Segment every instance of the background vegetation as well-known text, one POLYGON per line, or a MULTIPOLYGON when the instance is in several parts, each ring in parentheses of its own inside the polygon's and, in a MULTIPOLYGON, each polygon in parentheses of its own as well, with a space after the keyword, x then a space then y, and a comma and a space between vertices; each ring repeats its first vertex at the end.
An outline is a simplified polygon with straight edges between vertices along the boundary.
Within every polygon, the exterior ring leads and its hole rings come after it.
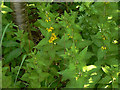
MULTIPOLYGON (((118 88, 118 76, 120 72, 118 70, 118 22, 119 24, 118 15, 118 2, 60 2, 62 3, 54 2, 50 3, 42 2, 31 2, 27 3, 28 17, 29 21, 29 25, 32 36, 28 35, 31 34, 24 30, 19 30, 18 26, 13 21, 14 16, 12 15, 13 11, 10 7, 10 3, 4 3, 4 1, 1 5, 2 11, 2 36, 1 40, 2 48, 2 87, 5 88, 118 88)), ((20 15, 19 16, 24 15, 24 13, 20 15)))

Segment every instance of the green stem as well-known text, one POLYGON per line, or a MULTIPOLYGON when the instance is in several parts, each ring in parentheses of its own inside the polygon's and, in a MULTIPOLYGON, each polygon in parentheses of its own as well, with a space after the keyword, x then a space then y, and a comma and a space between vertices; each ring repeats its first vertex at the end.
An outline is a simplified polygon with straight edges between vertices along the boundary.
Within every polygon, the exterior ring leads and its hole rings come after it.
POLYGON ((10 23, 8 24, 7 24, 3 32, 1 39, 1 44, 2 46, 2 42, 6 31, 11 23, 10 23))
POLYGON ((22 61, 18 70, 15 81, 14 85, 15 85, 19 74, 21 68, 25 59, 27 55, 24 55, 22 59, 22 61))

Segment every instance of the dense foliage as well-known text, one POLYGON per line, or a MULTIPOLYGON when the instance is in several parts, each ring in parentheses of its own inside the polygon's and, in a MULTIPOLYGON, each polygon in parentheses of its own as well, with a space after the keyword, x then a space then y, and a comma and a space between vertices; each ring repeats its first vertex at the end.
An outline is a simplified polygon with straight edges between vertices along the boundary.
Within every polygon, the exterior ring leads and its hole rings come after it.
POLYGON ((116 2, 63 2, 59 3, 57 2, 47 3, 39 2, 35 3, 29 2, 27 6, 29 16, 30 28, 32 35, 33 40, 29 40, 28 32, 24 32, 24 30, 19 30, 17 26, 13 21, 12 14, 10 14, 14 11, 10 8, 10 3, 1 3, 2 11, 2 37, 1 41, 2 45, 2 81, 3 79, 2 86, 4 88, 118 88, 118 76, 120 72, 118 70, 118 22, 119 24, 118 17, 118 3, 116 2))

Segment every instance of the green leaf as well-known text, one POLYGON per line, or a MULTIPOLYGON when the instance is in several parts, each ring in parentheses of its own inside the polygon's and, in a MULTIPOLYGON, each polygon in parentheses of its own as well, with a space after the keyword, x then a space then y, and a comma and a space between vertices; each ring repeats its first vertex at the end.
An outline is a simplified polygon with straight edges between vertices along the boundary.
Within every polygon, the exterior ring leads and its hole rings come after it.
POLYGON ((88 66, 84 66, 83 69, 84 73, 86 71, 89 71, 95 68, 98 68, 94 65, 90 65, 88 66))
POLYGON ((79 63, 80 63, 79 67, 82 71, 82 69, 86 64, 85 60, 87 52, 88 47, 85 48, 81 51, 77 57, 79 63))
POLYGON ((5 63, 7 63, 11 61, 19 56, 21 56, 19 55, 23 52, 21 52, 21 48, 16 48, 18 49, 15 49, 9 53, 5 60, 5 63))
POLYGON ((10 87, 12 84, 12 78, 13 77, 9 76, 2 75, 2 88, 10 88, 10 87))
POLYGON ((4 47, 8 47, 19 46, 19 43, 18 43, 14 41, 4 41, 3 44, 4 47))
POLYGON ((110 67, 108 66, 104 66, 106 67, 102 67, 102 69, 105 73, 109 75, 110 71, 110 67))
POLYGON ((41 24, 43 27, 49 27, 49 23, 46 22, 42 20, 38 20, 35 25, 38 25, 38 28, 41 24))
POLYGON ((80 8, 79 7, 79 11, 84 11, 86 9, 84 5, 82 4, 80 8))
POLYGON ((35 46, 35 48, 40 49, 42 46, 47 44, 48 42, 49 41, 45 38, 43 39, 39 42, 37 46, 35 46))
POLYGON ((99 81, 102 75, 103 74, 99 72, 99 73, 96 74, 98 75, 92 76, 92 80, 94 85, 99 81))
POLYGON ((87 47, 83 49, 79 54, 77 58, 78 58, 80 62, 84 60, 86 57, 86 55, 88 47, 87 47))
POLYGON ((66 87, 67 88, 84 88, 85 78, 81 77, 79 77, 79 78, 76 82, 75 78, 73 79, 71 79, 70 83, 69 81, 66 87))
POLYGON ((14 11, 10 8, 4 5, 3 6, 3 2, 1 6, 2 10, 1 12, 4 13, 12 12, 14 11))
POLYGON ((109 84, 109 82, 111 79, 112 81, 111 76, 105 76, 105 77, 101 79, 98 83, 105 84, 109 84))
POLYGON ((62 81, 69 79, 73 79, 75 74, 75 68, 76 68, 74 64, 72 63, 70 63, 69 68, 64 70, 65 71, 58 72, 58 73, 63 75, 62 81))
MULTIPOLYGON (((103 44, 103 42, 100 38, 99 40, 97 35, 91 35, 91 37, 93 41, 93 42, 96 46, 101 47, 103 44)), ((99 33, 98 32, 98 34, 99 34, 99 33)))
POLYGON ((55 57, 56 52, 54 48, 50 50, 49 51, 48 53, 52 59, 55 57))
POLYGON ((65 43, 65 48, 70 48, 72 45, 72 41, 70 40, 69 40, 65 41, 64 45, 65 43))
POLYGON ((41 88, 41 87, 40 83, 38 79, 35 79, 30 81, 30 85, 29 88, 41 88), (39 84, 36 84, 37 83, 39 84))
POLYGON ((86 56, 86 60, 90 59, 91 57, 95 55, 95 54, 91 52, 87 52, 86 56))
POLYGON ((100 48, 99 50, 98 48, 97 55, 98 60, 99 60, 103 59, 106 54, 105 50, 103 50, 100 48))
POLYGON ((47 31, 46 30, 39 27, 40 31, 41 31, 43 36, 46 36, 47 31))
POLYGON ((106 60, 106 62, 105 60, 106 64, 111 65, 118 65, 118 60, 115 58, 110 58, 106 60))
POLYGON ((73 39, 76 40, 82 40, 82 38, 80 34, 78 33, 74 33, 74 35, 73 39))
POLYGON ((92 41, 88 40, 83 40, 79 41, 81 43, 76 43, 76 47, 81 48, 83 48, 92 44, 92 41))
POLYGON ((104 40, 104 43, 109 50, 110 47, 110 40, 104 40))

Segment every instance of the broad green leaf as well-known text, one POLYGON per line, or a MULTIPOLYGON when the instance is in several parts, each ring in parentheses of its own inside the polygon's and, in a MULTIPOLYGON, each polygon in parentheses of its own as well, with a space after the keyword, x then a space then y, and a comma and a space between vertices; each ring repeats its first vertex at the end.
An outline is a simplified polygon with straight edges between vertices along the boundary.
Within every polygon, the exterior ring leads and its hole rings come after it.
POLYGON ((82 69, 86 64, 85 59, 88 47, 85 48, 81 51, 77 57, 79 64, 80 62, 79 69, 83 70, 82 69))
POLYGON ((8 47, 19 46, 19 43, 18 43, 14 41, 5 41, 2 43, 4 47, 8 47))
POLYGON ((13 83, 12 82, 12 78, 13 77, 9 76, 2 75, 2 88, 10 88, 10 87, 13 83))
POLYGON ((11 61, 21 55, 22 51, 21 53, 21 48, 16 48, 18 49, 15 49, 9 53, 5 60, 5 63, 7 63, 11 61))
POLYGON ((84 77, 79 77, 78 81, 77 79, 76 81, 74 77, 74 79, 71 79, 70 83, 69 81, 66 87, 67 88, 84 88, 84 85, 85 81, 86 81, 84 77))
POLYGON ((109 84, 110 80, 112 80, 112 78, 110 76, 106 76, 102 78, 98 83, 105 84, 109 84))
POLYGON ((76 44, 76 47, 81 48, 83 48, 92 44, 92 41, 88 40, 80 40, 82 41, 78 41, 76 44))
POLYGON ((98 75, 92 76, 92 80, 94 85, 101 79, 102 74, 100 73, 96 74, 98 75))
POLYGON ((98 60, 102 60, 106 54, 105 50, 103 50, 100 48, 99 50, 98 48, 97 55, 98 60))
POLYGON ((85 59, 88 47, 87 47, 83 49, 79 54, 77 58, 78 58, 79 62, 83 61, 85 59))
POLYGON ((87 60, 91 58, 91 57, 95 55, 94 53, 88 52, 87 51, 86 58, 85 56, 86 60, 87 60))
POLYGON ((59 74, 63 75, 62 81, 69 79, 73 79, 75 74, 75 65, 72 63, 70 63, 69 68, 64 70, 64 71, 59 72, 59 74))
POLYGON ((110 58, 106 60, 105 59, 106 64, 111 65, 118 65, 118 60, 115 58, 110 58))
POLYGON ((35 46, 35 48, 40 49, 42 46, 47 44, 48 42, 49 41, 45 38, 43 39, 39 42, 37 46, 35 46))
POLYGON ((109 75, 110 73, 110 67, 108 66, 104 66, 106 67, 102 67, 102 69, 105 73, 109 75))
POLYGON ((56 52, 54 48, 53 49, 51 48, 52 49, 48 51, 48 53, 52 59, 55 57, 56 52))
POLYGON ((83 69, 84 72, 89 71, 95 68, 98 68, 94 65, 90 65, 88 66, 84 66, 83 69))
POLYGON ((10 8, 4 5, 4 3, 2 3, 0 7, 1 9, 2 7, 2 11, 0 11, 4 14, 5 13, 12 12, 14 11, 10 8))
POLYGON ((84 11, 86 9, 84 5, 82 4, 80 8, 79 7, 79 11, 84 11))
POLYGON ((29 88, 41 88, 41 87, 40 83, 38 79, 33 79, 35 80, 32 80, 28 83, 30 83, 29 88), (37 84, 36 85, 36 83, 37 83, 37 84))
POLYGON ((45 29, 39 27, 40 30, 43 36, 46 36, 46 33, 49 32, 45 29))
POLYGON ((104 44, 105 44, 108 50, 110 47, 110 40, 104 40, 104 44))
POLYGON ((74 33, 74 35, 73 39, 76 40, 82 40, 82 38, 80 34, 78 33, 74 33))

